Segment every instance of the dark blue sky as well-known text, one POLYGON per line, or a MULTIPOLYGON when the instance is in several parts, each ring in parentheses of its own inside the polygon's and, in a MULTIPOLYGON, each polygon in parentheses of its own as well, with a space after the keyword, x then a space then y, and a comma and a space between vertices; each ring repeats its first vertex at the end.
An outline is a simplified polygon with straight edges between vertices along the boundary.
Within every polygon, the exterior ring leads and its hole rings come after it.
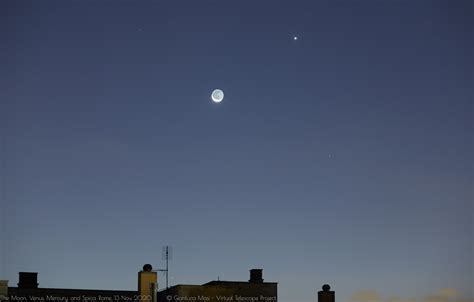
POLYGON ((473 7, 471 1, 134 1, 86 1, 1 1, 0 10, 1 202, 1 247, 0 278, 16 284, 18 271, 38 271, 40 287, 114 288, 135 289, 137 272, 145 262, 162 267, 161 247, 167 243, 175 247, 171 269, 172 283, 202 283, 213 279, 248 280, 248 268, 263 268, 266 281, 278 281, 280 301, 311 302, 323 282, 332 284, 340 302, 349 301, 354 291, 376 290, 384 299, 394 295, 419 299, 444 287, 455 288, 463 297, 472 297, 473 269, 473 135, 472 76, 473 7), (226 98, 219 105, 209 101, 212 89, 223 88, 226 98))

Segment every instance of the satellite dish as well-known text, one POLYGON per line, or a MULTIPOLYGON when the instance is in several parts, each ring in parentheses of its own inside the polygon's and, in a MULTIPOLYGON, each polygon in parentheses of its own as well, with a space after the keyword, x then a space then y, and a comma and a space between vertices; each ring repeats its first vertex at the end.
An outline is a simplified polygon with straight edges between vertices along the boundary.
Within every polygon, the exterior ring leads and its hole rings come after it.
POLYGON ((143 267, 143 271, 147 272, 151 272, 152 270, 153 269, 151 264, 145 264, 143 267))

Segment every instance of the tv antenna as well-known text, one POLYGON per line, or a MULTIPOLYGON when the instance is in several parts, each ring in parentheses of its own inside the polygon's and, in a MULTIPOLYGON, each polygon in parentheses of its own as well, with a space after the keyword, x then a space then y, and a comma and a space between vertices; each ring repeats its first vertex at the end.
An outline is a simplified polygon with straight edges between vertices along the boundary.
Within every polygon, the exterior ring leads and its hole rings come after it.
POLYGON ((166 266, 166 268, 164 269, 158 269, 158 271, 160 271, 165 272, 166 280, 166 289, 170 288, 169 287, 169 283, 168 279, 169 275, 169 260, 172 260, 172 247, 167 245, 162 247, 162 259, 165 260, 166 266))

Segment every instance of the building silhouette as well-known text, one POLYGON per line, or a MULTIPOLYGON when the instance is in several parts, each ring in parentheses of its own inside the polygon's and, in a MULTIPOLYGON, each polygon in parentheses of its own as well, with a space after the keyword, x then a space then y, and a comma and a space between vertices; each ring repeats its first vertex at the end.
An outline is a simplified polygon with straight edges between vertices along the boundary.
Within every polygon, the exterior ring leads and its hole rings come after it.
POLYGON ((39 287, 37 272, 20 272, 18 286, 8 286, 8 281, 0 281, 0 301, 4 297, 10 302, 159 302, 182 301, 203 301, 207 302, 222 301, 263 301, 270 302, 277 301, 278 291, 276 282, 264 282, 262 269, 251 269, 249 281, 213 281, 200 285, 176 285, 161 291, 157 291, 157 272, 153 270, 152 265, 146 264, 138 274, 138 287, 136 291, 120 290, 85 289, 63 288, 45 288, 39 287))
POLYGON ((327 284, 325 284, 322 286, 322 290, 318 292, 318 302, 335 302, 335 292, 333 291, 331 291, 331 287, 327 284))
MULTIPOLYGON (((137 295, 137 291, 115 290, 83 289, 55 288, 42 288, 38 286, 37 277, 38 273, 34 272, 20 272, 18 286, 16 287, 6 287, 6 293, 2 293, 8 298, 9 302, 121 302, 119 301, 126 302, 127 301, 132 302, 137 295)), ((0 291, 0 297, 2 294, 0 291)))
POLYGON ((250 278, 248 282, 234 281, 213 281, 200 285, 177 285, 163 291, 158 292, 158 302, 173 301, 206 301, 210 302, 223 301, 263 301, 272 302, 277 301, 277 282, 264 282, 261 269, 252 269, 250 272, 250 278))
MULTIPOLYGON (((230 301, 237 302, 276 302, 278 298, 278 282, 264 282, 262 269, 251 269, 249 281, 213 281, 200 285, 176 285, 161 291, 157 291, 157 272, 153 270, 151 265, 146 264, 138 274, 138 287, 136 291, 122 290, 82 289, 56 288, 40 288, 38 281, 38 272, 20 272, 17 287, 8 287, 8 281, 0 280, 0 300, 8 300, 8 302, 170 302, 174 301, 185 302, 193 301, 200 302, 230 301)), ((318 302, 335 302, 335 293, 326 283, 318 293, 318 302)))

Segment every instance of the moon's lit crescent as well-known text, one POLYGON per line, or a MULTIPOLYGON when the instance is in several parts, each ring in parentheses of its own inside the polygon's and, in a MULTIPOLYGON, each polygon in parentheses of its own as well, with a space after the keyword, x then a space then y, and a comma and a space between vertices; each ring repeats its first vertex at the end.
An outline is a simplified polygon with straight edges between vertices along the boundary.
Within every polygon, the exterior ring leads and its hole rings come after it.
POLYGON ((224 94, 222 90, 220 89, 216 89, 212 91, 211 98, 214 102, 218 103, 222 101, 224 97, 224 94))

